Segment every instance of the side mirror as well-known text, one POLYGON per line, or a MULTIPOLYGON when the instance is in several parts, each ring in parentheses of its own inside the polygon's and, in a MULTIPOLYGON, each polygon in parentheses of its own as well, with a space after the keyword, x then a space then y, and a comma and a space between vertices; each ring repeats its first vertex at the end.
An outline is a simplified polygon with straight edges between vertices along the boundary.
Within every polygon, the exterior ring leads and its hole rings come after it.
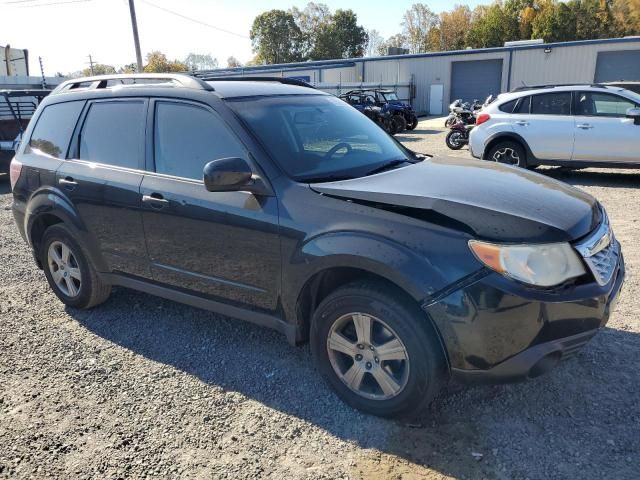
POLYGON ((249 165, 244 159, 234 157, 224 158, 208 162, 205 166, 203 172, 203 177, 205 188, 209 191, 213 192, 234 191, 249 190, 253 183, 252 178, 253 173, 249 165))
POLYGON ((629 108, 626 112, 626 117, 634 120, 634 124, 636 125, 640 125, 640 108, 629 108))

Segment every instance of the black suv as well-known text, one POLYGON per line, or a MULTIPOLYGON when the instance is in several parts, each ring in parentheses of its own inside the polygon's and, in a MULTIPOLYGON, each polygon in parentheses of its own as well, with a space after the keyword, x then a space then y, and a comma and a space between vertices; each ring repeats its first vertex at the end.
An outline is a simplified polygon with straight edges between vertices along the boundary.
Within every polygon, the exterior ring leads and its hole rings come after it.
POLYGON ((624 277, 624 262, 602 206, 592 197, 572 187, 525 170, 476 160, 429 158, 408 150, 359 112, 337 98, 311 88, 272 81, 207 81, 184 75, 79 78, 63 84, 41 103, 11 166, 14 219, 56 295, 69 307, 91 308, 108 299, 112 285, 124 286, 281 330, 292 344, 309 340, 317 368, 345 402, 368 412, 384 416, 412 414, 430 401, 450 378, 472 382, 521 380, 541 374, 581 347, 605 324, 624 277))

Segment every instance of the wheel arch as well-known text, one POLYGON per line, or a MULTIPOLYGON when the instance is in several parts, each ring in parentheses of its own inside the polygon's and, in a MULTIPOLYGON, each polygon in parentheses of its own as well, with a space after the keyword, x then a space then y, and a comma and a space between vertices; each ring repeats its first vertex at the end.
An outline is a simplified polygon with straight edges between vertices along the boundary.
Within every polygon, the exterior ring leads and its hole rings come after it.
POLYGON ((493 135, 487 141, 481 158, 484 160, 488 160, 488 153, 494 146, 503 141, 511 141, 516 142, 521 145, 525 152, 526 156, 525 163, 536 163, 537 159, 533 154, 526 140, 520 135, 514 132, 501 132, 493 135))
POLYGON ((31 247, 35 254, 37 263, 41 267, 38 255, 42 238, 46 229, 53 225, 62 224, 70 230, 76 240, 82 247, 97 270, 101 271, 105 268, 105 264, 98 252, 97 244, 90 234, 72 203, 60 192, 55 189, 43 189, 34 193, 30 200, 25 217, 25 234, 31 247))

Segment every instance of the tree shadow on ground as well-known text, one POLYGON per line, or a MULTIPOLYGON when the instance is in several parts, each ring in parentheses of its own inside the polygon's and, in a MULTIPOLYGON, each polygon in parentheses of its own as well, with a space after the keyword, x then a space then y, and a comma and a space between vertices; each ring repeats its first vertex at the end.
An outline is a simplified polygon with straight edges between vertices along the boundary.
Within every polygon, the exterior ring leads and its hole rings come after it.
MULTIPOLYGON (((502 386, 466 387, 451 385, 413 425, 364 415, 343 404, 324 384, 312 365, 308 347, 292 347, 277 333, 260 327, 126 289, 115 289, 111 299, 100 307, 88 312, 68 309, 69 313, 89 330, 113 343, 156 362, 162 362, 196 377, 206 384, 237 392, 278 411, 297 417, 338 437, 366 449, 374 449, 392 455, 392 476, 412 475, 426 467, 455 478, 602 478, 633 478, 633 466, 629 459, 639 444, 624 444, 622 439, 639 438, 624 430, 634 428, 630 418, 640 418, 634 388, 639 368, 640 336, 629 332, 605 328, 577 357, 560 365, 555 371, 527 383, 502 386)), ((361 478, 371 474, 386 475, 377 464, 358 463, 361 478)))

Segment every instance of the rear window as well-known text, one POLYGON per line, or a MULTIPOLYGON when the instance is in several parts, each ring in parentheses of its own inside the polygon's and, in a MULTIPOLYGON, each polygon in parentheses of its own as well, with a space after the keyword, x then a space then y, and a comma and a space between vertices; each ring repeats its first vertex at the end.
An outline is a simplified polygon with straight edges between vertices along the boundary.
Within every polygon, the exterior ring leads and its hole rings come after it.
POLYGON ((561 92, 557 93, 553 93, 534 95, 531 98, 531 114, 550 115, 565 115, 567 116, 571 114, 571 92, 561 92))
POLYGON ((80 139, 80 159, 98 163, 137 169, 141 167, 143 151, 146 116, 145 102, 141 100, 134 101, 100 102, 92 104, 85 120, 80 139))
POLYGON ((57 158, 65 158, 71 137, 79 115, 85 102, 83 100, 63 103, 53 104, 46 107, 38 118, 37 123, 32 133, 28 146, 36 153, 42 153, 57 158))

